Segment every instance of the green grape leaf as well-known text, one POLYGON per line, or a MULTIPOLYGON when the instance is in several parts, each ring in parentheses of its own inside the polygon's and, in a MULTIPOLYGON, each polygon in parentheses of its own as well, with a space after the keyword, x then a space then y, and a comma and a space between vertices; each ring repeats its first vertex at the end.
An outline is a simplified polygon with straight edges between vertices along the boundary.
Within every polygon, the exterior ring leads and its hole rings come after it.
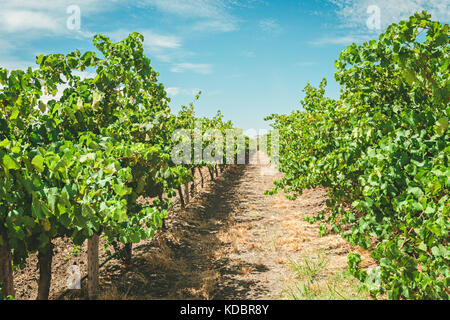
POLYGON ((32 163, 32 164, 36 169, 40 173, 44 171, 44 159, 41 155, 37 155, 33 158, 32 163))
POLYGON ((15 159, 10 156, 6 154, 6 155, 3 156, 3 164, 7 169, 12 170, 16 170, 20 169, 20 165, 19 164, 15 159))
POLYGON ((435 129, 437 135, 439 136, 443 136, 445 133, 449 125, 449 122, 447 117, 442 117, 437 121, 435 129))

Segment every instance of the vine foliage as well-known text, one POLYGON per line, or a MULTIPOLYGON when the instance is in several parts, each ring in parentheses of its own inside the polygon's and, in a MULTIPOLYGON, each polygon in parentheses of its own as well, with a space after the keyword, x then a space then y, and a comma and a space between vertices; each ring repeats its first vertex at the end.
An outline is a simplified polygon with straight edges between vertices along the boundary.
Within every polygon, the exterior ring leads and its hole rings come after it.
POLYGON ((266 120, 274 120, 273 128, 280 130, 280 169, 285 175, 268 194, 284 189, 288 197, 294 198, 306 189, 322 186, 329 191, 328 209, 309 220, 313 222, 322 221, 321 232, 333 231, 339 233, 353 245, 357 245, 370 251, 378 266, 369 272, 359 267, 362 258, 357 254, 349 255, 349 268, 354 275, 365 283, 374 296, 385 293, 392 299, 449 299, 449 189, 450 179, 449 156, 450 151, 448 126, 450 114, 449 45, 449 26, 433 20, 426 12, 420 12, 404 21, 389 26, 379 37, 378 41, 372 40, 359 45, 353 44, 343 50, 335 64, 337 70, 334 76, 342 87, 340 98, 336 100, 325 96, 326 79, 316 88, 309 85, 304 89, 306 96, 301 103, 303 109, 288 115, 272 115, 266 120))

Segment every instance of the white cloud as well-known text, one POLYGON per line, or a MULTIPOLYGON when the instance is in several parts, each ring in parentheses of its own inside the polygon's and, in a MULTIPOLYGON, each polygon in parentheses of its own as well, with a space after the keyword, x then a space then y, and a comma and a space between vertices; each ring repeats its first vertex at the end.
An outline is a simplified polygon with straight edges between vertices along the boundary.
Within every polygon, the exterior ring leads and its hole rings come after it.
POLYGON ((151 32, 145 32, 144 34, 144 38, 147 39, 145 42, 149 47, 162 48, 172 48, 170 49, 178 48, 182 45, 180 39, 174 36, 167 36, 161 35, 151 32))
POLYGON ((282 28, 276 20, 274 19, 268 18, 270 19, 266 19, 262 20, 259 22, 259 26, 264 32, 276 34, 281 33, 283 29, 282 28))
POLYGON ((338 19, 338 24, 332 26, 334 30, 328 35, 309 42, 309 44, 314 46, 335 45, 348 45, 354 42, 358 44, 371 39, 376 39, 379 33, 383 32, 388 25, 407 19, 416 12, 420 12, 426 10, 432 15, 432 19, 444 22, 448 22, 450 18, 450 2, 447 0, 398 0, 394 1, 390 0, 328 0, 329 3, 335 6, 335 13, 338 19), (376 11, 373 11, 375 5, 379 10, 379 29, 373 27, 374 23, 377 19, 372 20, 376 15, 376 11))
MULTIPOLYGON (((89 11, 97 10, 101 7, 103 7, 102 3, 106 1, 94 0, 79 0, 75 1, 71 0, 57 0, 59 1, 51 0, 1 0, 0 3, 3 9, 9 9, 38 10, 47 12, 54 11, 61 11, 65 12, 66 8, 74 4, 78 5, 84 9, 82 10, 89 11)), ((117 2, 112 0, 111 2, 117 2)))
POLYGON ((342 23, 342 27, 364 28, 367 33, 369 31, 365 23, 371 14, 366 13, 369 6, 375 5, 380 8, 380 14, 381 30, 385 29, 389 24, 407 19, 416 12, 426 10, 432 15, 432 19, 444 22, 448 22, 450 18, 450 2, 447 0, 398 0, 394 1, 390 0, 328 0, 337 7, 336 12, 342 23))
POLYGON ((227 6, 224 1, 216 0, 193 0, 189 1, 183 0, 141 0, 140 3, 143 4, 147 4, 155 7, 161 11, 168 13, 175 14, 182 16, 189 16, 195 18, 217 18, 225 14, 227 6))
MULTIPOLYGON (((67 29, 66 24, 67 20, 71 14, 66 13, 69 6, 74 4, 74 0, 29 0, 25 1, 17 0, 0 0, 0 31, 7 33, 41 32, 46 31, 51 34, 64 34, 75 31, 67 29)), ((76 3, 81 9, 81 14, 84 14, 104 9, 100 0, 77 0, 76 3)))
POLYGON ((185 19, 196 20, 192 25, 192 30, 199 31, 209 31, 228 32, 238 30, 237 19, 229 13, 231 7, 241 5, 236 0, 193 0, 189 1, 183 0, 140 0, 138 3, 145 6, 146 5, 154 7, 163 13, 173 14, 185 19))
MULTIPOLYGON (((84 19, 89 15, 115 9, 121 3, 117 0, 5 0, 0 0, 0 51, 2 61, 13 61, 18 52, 24 52, 30 49, 30 41, 46 37, 91 38, 94 34, 84 27, 84 19), (67 21, 70 15, 67 10, 70 5, 79 5, 81 12, 81 30, 75 31, 67 29, 67 21)), ((242 7, 255 0, 193 0, 189 1, 181 0, 128 0, 127 5, 143 8, 151 6, 161 13, 174 15, 187 32, 230 32, 238 29, 238 19, 232 15, 232 9, 238 6, 242 7)), ((144 47, 149 50, 152 57, 156 57, 163 62, 184 61, 192 54, 182 49, 182 40, 179 36, 171 34, 162 34, 145 28, 142 32, 145 38, 144 47)), ((191 71, 202 74, 209 74, 213 71, 211 65, 203 64, 180 63, 173 66, 173 72, 182 72, 191 71)), ((129 34, 126 30, 120 29, 109 34, 113 40, 121 40, 129 34)))
MULTIPOLYGON (((166 91, 169 96, 174 97, 181 95, 186 96, 194 96, 198 94, 201 90, 198 88, 189 89, 185 88, 173 87, 168 87, 170 88, 166 88, 166 91)), ((219 93, 219 91, 213 91, 208 95, 214 95, 219 93)), ((202 93, 205 94, 205 92, 202 93)))
POLYGON ((166 91, 168 95, 174 97, 180 94, 180 88, 174 87, 168 87, 170 88, 166 88, 166 91))
MULTIPOLYGON (((160 51, 163 49, 175 49, 181 47, 181 39, 175 36, 171 35, 165 35, 159 34, 151 30, 140 30, 142 31, 137 31, 142 33, 144 37, 144 46, 153 51, 160 51)), ((122 29, 109 33, 109 35, 113 41, 119 41, 125 38, 129 35, 131 31, 123 30, 125 29, 122 29)))
POLYGON ((32 30, 48 30, 53 32, 57 32, 60 27, 57 21, 51 17, 51 15, 41 12, 26 11, 22 10, 21 11, 12 11, 0 12, 0 23, 3 27, 6 32, 18 32, 32 30))
POLYGON ((229 32, 234 31, 238 29, 237 25, 234 21, 220 20, 207 20, 205 21, 201 21, 194 24, 192 28, 195 31, 212 31, 225 32, 229 32))
MULTIPOLYGON (((80 7, 82 20, 81 21, 81 28, 83 31, 83 17, 94 12, 103 12, 113 8, 121 2, 117 0, 25 0, 0 0, 0 31, 9 32, 38 31, 42 32, 44 30, 50 33, 62 34, 70 32, 66 27, 67 18, 71 15, 67 13, 67 8, 72 5, 76 5, 80 7)), ((132 6, 145 7, 151 6, 161 12, 176 15, 180 18, 193 21, 189 26, 193 30, 227 32, 233 31, 238 29, 238 21, 236 17, 231 14, 231 9, 238 6, 244 7, 255 0, 192 0, 188 1, 182 0, 131 0, 127 3, 132 6)))
POLYGON ((171 68, 171 71, 177 73, 182 73, 188 71, 206 75, 212 73, 212 66, 209 64, 202 64, 184 63, 180 63, 175 65, 175 66, 171 68))
POLYGON ((1 61, 0 68, 5 68, 9 70, 26 70, 31 66, 36 66, 35 62, 33 61, 26 61, 14 59, 8 57, 6 58, 2 58, 1 61))
POLYGON ((162 62, 169 63, 182 57, 185 58, 191 54, 182 48, 182 41, 180 37, 174 35, 164 34, 160 34, 148 29, 146 30, 130 30, 121 29, 105 34, 108 36, 114 41, 119 41, 127 37, 132 32, 136 31, 142 33, 144 37, 144 48, 150 52, 145 53, 152 58, 155 58, 162 62))
POLYGON ((344 36, 326 37, 322 37, 312 41, 308 43, 315 46, 334 45, 349 45, 353 43, 361 43, 372 38, 368 35, 364 35, 350 34, 351 35, 344 36))

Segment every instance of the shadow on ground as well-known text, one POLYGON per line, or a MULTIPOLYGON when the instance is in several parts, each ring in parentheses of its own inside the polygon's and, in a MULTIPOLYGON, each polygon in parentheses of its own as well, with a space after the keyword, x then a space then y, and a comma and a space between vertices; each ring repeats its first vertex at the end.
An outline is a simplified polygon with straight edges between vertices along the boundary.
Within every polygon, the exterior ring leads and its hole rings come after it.
POLYGON ((101 289, 99 298, 114 299, 245 299, 250 291, 258 290, 253 281, 237 277, 248 269, 254 272, 264 272, 269 271, 264 265, 233 261, 226 254, 226 245, 218 237, 219 232, 225 232, 235 219, 234 213, 239 202, 240 186, 248 166, 238 165, 228 169, 212 183, 199 193, 184 210, 176 206, 167 219, 167 229, 159 232, 155 238, 150 241, 144 242, 136 246, 133 251, 132 265, 127 271, 122 268, 120 261, 113 261, 102 270, 101 289))

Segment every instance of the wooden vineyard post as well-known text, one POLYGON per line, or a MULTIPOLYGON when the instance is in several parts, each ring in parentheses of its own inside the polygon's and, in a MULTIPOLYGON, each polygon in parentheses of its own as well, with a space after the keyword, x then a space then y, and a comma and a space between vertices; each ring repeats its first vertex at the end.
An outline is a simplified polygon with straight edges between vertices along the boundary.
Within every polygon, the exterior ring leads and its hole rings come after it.
POLYGON ((218 165, 215 165, 216 178, 217 177, 219 176, 218 165))
POLYGON ((88 293, 88 299, 95 299, 98 287, 99 258, 98 254, 99 250, 99 235, 93 235, 88 241, 88 281, 87 285, 88 293))
POLYGON ((208 167, 208 171, 209 171, 212 182, 214 179, 214 175, 213 171, 211 167, 208 167))
POLYGON ((191 171, 193 177, 193 181, 191 185, 191 189, 190 191, 192 196, 196 196, 195 195, 197 191, 196 189, 195 176, 195 168, 193 167, 192 166, 191 171))
POLYGON ((199 173, 201 178, 201 187, 204 188, 204 179, 201 168, 198 168, 199 173))
POLYGON ((132 243, 129 243, 125 244, 125 249, 124 247, 125 253, 125 264, 127 268, 131 266, 132 258, 132 243))
POLYGON ((0 281, 2 284, 2 289, 1 294, 6 297, 7 296, 15 296, 12 265, 12 257, 11 252, 8 241, 6 236, 3 232, 0 236, 2 241, 2 246, 0 246, 0 281))
POLYGON ((188 182, 184 184, 184 188, 185 200, 185 204, 188 204, 190 201, 189 183, 190 182, 188 182))
POLYGON ((183 198, 182 189, 181 191, 181 186, 180 186, 176 189, 178 189, 179 196, 180 198, 181 208, 184 209, 185 207, 185 203, 183 198))
POLYGON ((50 289, 52 276, 52 269, 53 249, 53 245, 51 242, 43 249, 39 250, 38 255, 39 274, 38 291, 37 300, 48 300, 49 296, 50 289))

